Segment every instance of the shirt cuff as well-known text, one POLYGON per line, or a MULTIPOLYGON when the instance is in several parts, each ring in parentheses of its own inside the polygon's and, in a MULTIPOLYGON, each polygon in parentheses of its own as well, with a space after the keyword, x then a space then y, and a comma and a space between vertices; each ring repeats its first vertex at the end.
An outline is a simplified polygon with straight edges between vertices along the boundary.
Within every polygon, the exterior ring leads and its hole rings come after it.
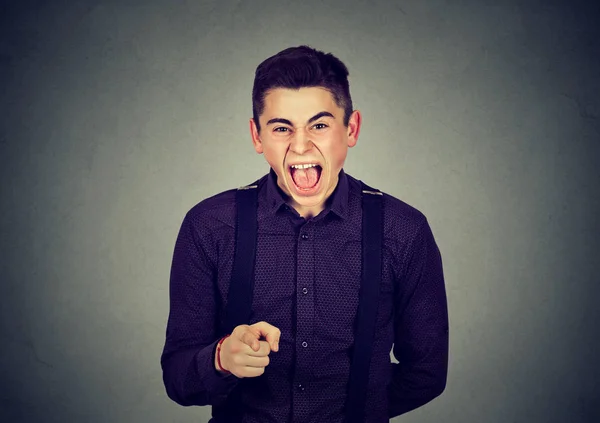
POLYGON ((196 359, 198 373, 208 392, 213 396, 219 397, 228 395, 238 383, 240 379, 236 376, 230 373, 225 374, 220 372, 216 369, 214 364, 216 349, 218 343, 220 339, 218 339, 198 352, 196 359))

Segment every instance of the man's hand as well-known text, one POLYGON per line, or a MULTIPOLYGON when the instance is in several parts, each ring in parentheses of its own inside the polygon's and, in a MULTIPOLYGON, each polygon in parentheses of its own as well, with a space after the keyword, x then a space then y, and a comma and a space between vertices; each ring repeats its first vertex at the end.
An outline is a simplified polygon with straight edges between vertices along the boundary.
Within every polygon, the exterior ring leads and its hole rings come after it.
MULTIPOLYGON (((265 322, 259 322, 252 325, 240 325, 235 328, 229 337, 226 338, 221 345, 220 356, 222 368, 228 371, 240 378, 247 377, 256 377, 262 375, 266 366, 268 365, 270 361, 268 356, 271 351, 277 352, 279 347, 279 341, 281 333, 279 329, 265 322), (262 341, 260 337, 265 337, 267 341, 262 341)), ((218 357, 215 355, 215 367, 219 369, 217 362, 218 357)))

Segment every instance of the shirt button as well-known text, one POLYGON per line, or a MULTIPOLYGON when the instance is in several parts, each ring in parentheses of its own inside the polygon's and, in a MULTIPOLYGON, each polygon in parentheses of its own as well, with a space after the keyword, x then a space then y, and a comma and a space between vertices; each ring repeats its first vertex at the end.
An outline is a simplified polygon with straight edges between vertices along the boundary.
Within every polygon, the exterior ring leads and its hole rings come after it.
POLYGON ((307 288, 303 288, 302 290, 303 294, 307 294, 308 290, 307 288))
POLYGON ((303 233, 301 236, 301 238, 305 240, 309 238, 308 234, 303 233))
POLYGON ((307 347, 307 343, 305 340, 302 344, 302 346, 306 348, 307 347))

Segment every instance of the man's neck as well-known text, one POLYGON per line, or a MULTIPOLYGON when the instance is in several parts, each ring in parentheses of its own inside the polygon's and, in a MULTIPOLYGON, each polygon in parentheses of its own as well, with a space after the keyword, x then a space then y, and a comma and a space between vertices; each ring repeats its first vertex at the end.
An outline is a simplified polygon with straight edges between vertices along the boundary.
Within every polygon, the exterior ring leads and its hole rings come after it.
POLYGON ((297 211, 299 215, 308 220, 309 219, 317 215, 326 208, 324 205, 312 207, 302 207, 301 205, 295 204, 294 203, 294 202, 287 203, 297 211))

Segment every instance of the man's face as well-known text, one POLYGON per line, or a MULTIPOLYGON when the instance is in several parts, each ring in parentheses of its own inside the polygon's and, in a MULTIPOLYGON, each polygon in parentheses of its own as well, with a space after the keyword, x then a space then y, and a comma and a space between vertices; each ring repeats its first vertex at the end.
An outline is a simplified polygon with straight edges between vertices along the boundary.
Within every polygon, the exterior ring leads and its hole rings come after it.
POLYGON ((277 175, 278 184, 283 191, 292 198, 292 206, 296 207, 323 210, 325 202, 337 185, 339 172, 343 166, 347 153, 347 149, 355 145, 358 137, 361 117, 358 111, 353 111, 347 128, 343 123, 344 110, 337 106, 330 92, 320 87, 307 87, 296 90, 280 88, 271 90, 266 94, 264 111, 259 118, 261 130, 258 134, 254 120, 250 120, 251 133, 254 146, 259 155, 264 153, 265 158, 277 175), (317 166, 306 168, 297 168, 311 165, 317 166))

